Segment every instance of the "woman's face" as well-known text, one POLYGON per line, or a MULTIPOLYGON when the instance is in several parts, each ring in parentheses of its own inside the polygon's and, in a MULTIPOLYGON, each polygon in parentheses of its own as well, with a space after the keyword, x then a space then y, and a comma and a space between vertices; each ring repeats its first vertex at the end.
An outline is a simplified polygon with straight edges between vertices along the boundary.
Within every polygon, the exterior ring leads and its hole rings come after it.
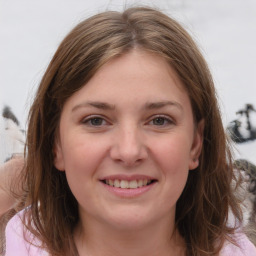
POLYGON ((201 137, 200 129, 196 129, 194 124, 190 100, 174 70, 160 57, 139 50, 135 50, 106 63, 84 87, 70 97, 65 104, 60 119, 60 135, 55 147, 55 165, 58 170, 65 171, 70 188, 78 202, 81 219, 91 223, 96 222, 118 228, 139 228, 161 221, 174 222, 175 210, 176 203, 182 192, 187 180, 189 170, 196 168, 198 164, 197 160, 201 149, 201 137))

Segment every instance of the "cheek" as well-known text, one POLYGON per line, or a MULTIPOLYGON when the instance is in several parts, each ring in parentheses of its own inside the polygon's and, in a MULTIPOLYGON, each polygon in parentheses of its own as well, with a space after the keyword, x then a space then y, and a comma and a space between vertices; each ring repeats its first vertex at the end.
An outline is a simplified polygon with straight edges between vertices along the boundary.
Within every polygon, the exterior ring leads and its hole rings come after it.
POLYGON ((189 153, 187 147, 184 142, 177 145, 177 143, 166 142, 165 144, 158 148, 156 152, 157 156, 158 165, 161 169, 163 179, 161 181, 163 185, 162 189, 163 197, 159 198, 160 204, 164 205, 168 202, 167 206, 167 210, 172 206, 176 205, 177 201, 182 193, 186 184, 188 176, 189 170, 189 153))
POLYGON ((89 139, 86 143, 80 140, 73 139, 71 143, 65 144, 70 146, 65 148, 64 156, 65 166, 65 170, 68 183, 72 192, 78 201, 78 202, 82 204, 91 200, 91 192, 95 183, 97 182, 97 170, 100 163, 104 155, 104 150, 103 146, 99 143, 90 143, 89 139))
POLYGON ((66 172, 75 172, 80 170, 81 169, 84 173, 85 171, 94 170, 93 165, 95 165, 97 161, 97 160, 100 156, 100 151, 101 153, 102 149, 94 143, 93 144, 80 137, 78 138, 73 137, 70 139, 65 138, 63 145, 63 155, 65 164, 65 168, 66 172))
POLYGON ((161 167, 163 171, 167 174, 168 173, 173 173, 173 174, 185 171, 185 172, 189 170, 190 156, 190 140, 183 136, 178 134, 174 134, 172 135, 167 137, 160 141, 161 140, 156 140, 151 144, 154 144, 153 150, 153 154, 155 159, 161 167))
POLYGON ((164 193, 163 202, 169 201, 171 204, 175 204, 180 196, 184 188, 187 181, 189 171, 190 155, 190 140, 183 136, 175 135, 177 136, 172 136, 166 139, 160 143, 155 142, 154 152, 155 160, 160 168, 163 175, 163 180, 161 181, 165 183, 164 189, 164 193))

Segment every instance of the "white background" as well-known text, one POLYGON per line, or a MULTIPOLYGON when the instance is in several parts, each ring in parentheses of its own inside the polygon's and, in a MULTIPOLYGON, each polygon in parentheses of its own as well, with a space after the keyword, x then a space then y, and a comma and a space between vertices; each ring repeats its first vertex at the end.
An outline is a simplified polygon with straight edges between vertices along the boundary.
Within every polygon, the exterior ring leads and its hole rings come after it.
MULTIPOLYGON (((100 0, 95 1, 83 0, 0 0, 0 106, 9 105, 20 121, 22 129, 26 128, 26 119, 28 110, 36 88, 48 64, 58 45, 63 38, 78 22, 91 15, 108 9, 121 10, 126 6, 145 4, 158 7, 165 12, 179 20, 192 35, 200 46, 212 72, 220 99, 220 104, 223 116, 224 126, 237 117, 235 113, 247 103, 252 103, 256 106, 256 0, 173 0, 129 1, 116 0, 112 1, 100 0)), ((256 163, 256 142, 251 142, 238 147, 242 154, 256 163)))

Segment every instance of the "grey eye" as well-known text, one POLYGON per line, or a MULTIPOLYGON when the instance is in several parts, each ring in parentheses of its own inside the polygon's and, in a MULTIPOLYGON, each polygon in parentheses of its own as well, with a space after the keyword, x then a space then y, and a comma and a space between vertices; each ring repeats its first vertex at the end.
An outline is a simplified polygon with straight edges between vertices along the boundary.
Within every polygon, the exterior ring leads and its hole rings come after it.
POLYGON ((92 118, 89 120, 87 121, 90 122, 91 125, 94 126, 98 126, 102 125, 104 120, 102 118, 94 117, 96 118, 92 118))
POLYGON ((83 120, 82 119, 82 124, 85 125, 93 127, 101 126, 106 125, 106 122, 104 118, 95 116, 90 116, 92 117, 88 117, 83 120))
POLYGON ((166 118, 162 117, 157 117, 152 120, 153 125, 161 126, 167 124, 171 123, 169 122, 171 121, 166 118))

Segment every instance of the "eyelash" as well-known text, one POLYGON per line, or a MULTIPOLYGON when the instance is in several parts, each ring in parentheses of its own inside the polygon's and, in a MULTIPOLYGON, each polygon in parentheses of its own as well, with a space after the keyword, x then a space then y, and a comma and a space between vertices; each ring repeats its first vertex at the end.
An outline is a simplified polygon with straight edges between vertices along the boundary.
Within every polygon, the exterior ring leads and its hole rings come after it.
POLYGON ((173 119, 171 119, 171 118, 164 115, 159 115, 151 117, 150 121, 148 123, 154 122, 154 120, 160 119, 165 123, 163 123, 159 125, 155 124, 151 124, 153 125, 161 127, 165 127, 171 125, 175 124, 174 123, 173 119))
MULTIPOLYGON (((162 127, 164 127, 175 124, 175 122, 171 118, 164 115, 158 115, 150 118, 150 120, 145 124, 151 124, 155 126, 162 127), (154 121, 158 120, 156 119, 163 121, 159 124, 155 124, 154 121)), ((100 127, 104 126, 108 124, 110 124, 104 117, 98 116, 88 116, 82 120, 82 124, 87 125, 91 127, 100 127), (99 125, 98 123, 94 124, 93 123, 95 120, 96 122, 100 121, 99 125)))
POLYGON ((90 116, 88 117, 87 117, 82 120, 82 124, 83 124, 93 127, 100 127, 106 125, 108 123, 104 117, 96 116, 90 116), (93 121, 97 121, 96 120, 100 121, 99 120, 102 122, 99 124, 92 124, 93 121), (102 124, 103 121, 106 124, 102 124))

